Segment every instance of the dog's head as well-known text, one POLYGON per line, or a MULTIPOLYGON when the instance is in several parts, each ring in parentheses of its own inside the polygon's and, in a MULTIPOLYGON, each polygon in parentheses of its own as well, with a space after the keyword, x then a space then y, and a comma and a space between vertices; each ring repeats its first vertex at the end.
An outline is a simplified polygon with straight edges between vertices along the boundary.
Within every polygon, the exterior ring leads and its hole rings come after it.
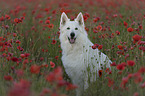
POLYGON ((66 39, 68 40, 70 44, 74 44, 76 42, 77 38, 80 34, 82 32, 84 32, 85 24, 84 26, 84 21, 82 13, 79 13, 75 20, 74 21, 70 21, 70 20, 64 12, 63 12, 61 16, 60 25, 60 34, 64 34, 66 39))

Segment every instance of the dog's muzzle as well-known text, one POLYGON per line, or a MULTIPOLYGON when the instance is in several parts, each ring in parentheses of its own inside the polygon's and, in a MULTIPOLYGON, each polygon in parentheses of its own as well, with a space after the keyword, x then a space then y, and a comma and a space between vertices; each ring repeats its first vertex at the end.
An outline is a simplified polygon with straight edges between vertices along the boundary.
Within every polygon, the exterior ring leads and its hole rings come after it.
POLYGON ((72 32, 70 35, 70 37, 68 37, 68 39, 70 43, 71 44, 75 43, 76 38, 75 37, 75 33, 72 32))

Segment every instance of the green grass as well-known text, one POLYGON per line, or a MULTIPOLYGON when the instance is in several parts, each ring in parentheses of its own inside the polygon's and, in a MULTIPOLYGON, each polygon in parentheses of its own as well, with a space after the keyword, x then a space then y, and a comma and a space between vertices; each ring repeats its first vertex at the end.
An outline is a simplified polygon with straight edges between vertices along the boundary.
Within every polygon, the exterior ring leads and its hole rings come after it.
MULTIPOLYGON (((40 94, 45 87, 59 94, 66 94, 69 96, 75 96, 75 90, 67 91, 66 92, 65 87, 60 87, 56 89, 56 82, 51 84, 46 80, 46 76, 51 72, 58 66, 61 66, 63 69, 63 77, 65 81, 71 82, 64 69, 62 64, 61 57, 61 51, 59 39, 59 26, 61 11, 62 9, 71 11, 66 14, 70 17, 75 17, 81 11, 84 15, 87 13, 91 16, 85 21, 86 28, 89 28, 88 35, 90 40, 94 43, 100 44, 104 47, 100 50, 105 53, 111 60, 117 64, 131 60, 135 61, 135 66, 131 67, 130 66, 126 66, 121 75, 117 73, 120 71, 115 68, 117 67, 112 67, 112 74, 106 76, 113 80, 114 84, 110 87, 108 87, 108 78, 107 80, 104 70, 102 77, 98 78, 96 82, 91 83, 88 89, 85 91, 83 96, 133 96, 135 92, 138 92, 139 96, 144 96, 145 89, 139 86, 145 82, 145 75, 141 73, 142 80, 138 83, 133 82, 135 77, 130 78, 125 88, 121 88, 120 85, 123 77, 127 77, 129 73, 137 73, 140 68, 144 66, 145 59, 144 51, 139 49, 140 46, 145 47, 145 45, 139 45, 137 43, 133 43, 133 36, 137 34, 143 37, 140 41, 145 41, 145 27, 144 12, 145 10, 144 5, 145 1, 136 1, 138 0, 130 1, 120 0, 120 2, 114 1, 116 0, 110 1, 104 0, 100 2, 96 2, 92 0, 93 4, 88 0, 79 0, 79 2, 69 1, 65 1, 68 6, 59 7, 61 3, 62 5, 64 2, 57 0, 51 0, 49 1, 45 0, 42 2, 38 1, 34 2, 25 2, 16 0, 16 3, 10 0, 9 2, 1 1, 0 8, 0 17, 5 16, 5 14, 9 15, 11 18, 8 20, 0 21, 0 37, 6 38, 3 40, 0 39, 0 45, 2 41, 6 46, 6 42, 11 44, 12 46, 7 45, 5 50, 1 50, 3 46, 0 46, 0 95, 3 96, 7 96, 9 91, 14 88, 14 82, 19 82, 21 78, 30 82, 30 87, 31 95, 40 96, 40 94), (16 57, 20 59, 20 55, 25 53, 29 53, 31 55, 27 58, 29 62, 25 64, 23 63, 24 59, 20 60, 16 63, 11 60, 6 60, 9 58, 16 57), (48 67, 42 67, 39 74, 32 74, 30 71, 30 67, 35 64, 40 66, 47 63, 48 67), (93 33, 93 29, 99 25, 100 25, 107 30, 105 31, 100 31, 97 33, 93 33), (26 14, 25 18, 22 23, 14 24, 14 18, 21 18, 25 14, 26 14), (45 20, 50 16, 50 23, 54 25, 54 28, 45 27, 45 20), (19 69, 23 70, 24 74, 23 76, 18 77, 15 71, 19 69), (9 75, 14 79, 10 81, 3 78, 6 76, 9 75), (55 62, 55 68, 51 68, 50 61, 55 62), (100 20, 96 22, 93 22, 94 17, 100 17, 100 20), (137 31, 135 31, 136 28, 137 30, 140 23, 144 28, 137 31), (127 29, 128 27, 132 27, 134 30, 133 32, 128 32, 127 29), (22 47, 25 50, 21 51, 17 49, 18 46, 22 47), (124 46, 123 50, 118 49, 118 45, 124 46), (123 55, 117 54, 118 50, 125 53, 123 55), (124 21, 128 23, 127 28, 123 25, 124 21), (56 44, 52 44, 52 40, 57 40, 56 44), (43 9, 50 8, 48 13, 43 9), (115 34, 116 30, 120 32, 120 35, 115 34), (129 54, 129 58, 125 59, 126 54, 129 54), (18 39, 21 43, 19 44, 15 43, 18 39), (17 35, 15 38, 12 33, 16 33, 17 35), (5 27, 7 24, 9 27, 7 30, 5 27), (40 59, 42 56, 44 59, 42 62, 40 59), (104 35, 106 38, 99 38, 104 35), (118 17, 113 17, 116 13, 118 17), (107 15, 110 19, 105 19, 107 15), (44 23, 39 23, 41 19, 44 23), (111 38, 112 33, 115 35, 111 38), (56 11, 55 15, 52 11, 56 11), (44 53, 42 50, 48 51, 44 53), (12 52, 12 56, 8 55, 12 52), (58 56, 58 60, 54 57, 58 56), (17 11, 16 15, 13 13, 17 11), (42 18, 35 18, 39 16, 42 18), (35 10, 34 14, 31 13, 35 10), (113 49, 110 48, 114 45, 113 49), (102 21, 105 24, 101 24, 102 21), (3 55, 5 52, 6 56, 3 55), (131 51, 131 46, 133 48, 131 51), (119 16, 123 16, 122 18, 119 16), (122 43, 126 42, 126 44, 122 43)), ((48 92, 46 96, 50 95, 48 92)))

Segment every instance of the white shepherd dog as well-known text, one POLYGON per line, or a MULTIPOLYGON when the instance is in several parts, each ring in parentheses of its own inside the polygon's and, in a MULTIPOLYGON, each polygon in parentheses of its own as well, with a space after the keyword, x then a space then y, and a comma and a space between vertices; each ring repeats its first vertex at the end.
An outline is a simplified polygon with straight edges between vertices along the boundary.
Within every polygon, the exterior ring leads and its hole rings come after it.
POLYGON ((88 88, 88 80, 92 81, 91 82, 96 80, 96 77, 98 77, 98 71, 102 69, 101 68, 105 66, 105 67, 110 68, 110 64, 112 63, 106 55, 98 50, 99 49, 92 49, 93 44, 88 38, 87 33, 85 30, 84 20, 83 17, 82 13, 79 13, 77 17, 74 21, 70 21, 65 13, 63 12, 61 16, 60 25, 60 36, 59 38, 61 43, 62 53, 62 61, 66 72, 74 84, 78 85, 78 87, 76 90, 76 96, 81 96, 84 90, 88 88))

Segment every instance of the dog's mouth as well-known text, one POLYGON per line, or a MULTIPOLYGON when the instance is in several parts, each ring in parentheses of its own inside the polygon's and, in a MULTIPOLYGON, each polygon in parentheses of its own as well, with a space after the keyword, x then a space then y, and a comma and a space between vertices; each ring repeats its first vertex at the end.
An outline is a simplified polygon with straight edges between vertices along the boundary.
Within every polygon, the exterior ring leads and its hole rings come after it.
POLYGON ((69 38, 68 36, 68 39, 70 43, 70 44, 74 44, 76 39, 75 37, 73 38, 69 38))

